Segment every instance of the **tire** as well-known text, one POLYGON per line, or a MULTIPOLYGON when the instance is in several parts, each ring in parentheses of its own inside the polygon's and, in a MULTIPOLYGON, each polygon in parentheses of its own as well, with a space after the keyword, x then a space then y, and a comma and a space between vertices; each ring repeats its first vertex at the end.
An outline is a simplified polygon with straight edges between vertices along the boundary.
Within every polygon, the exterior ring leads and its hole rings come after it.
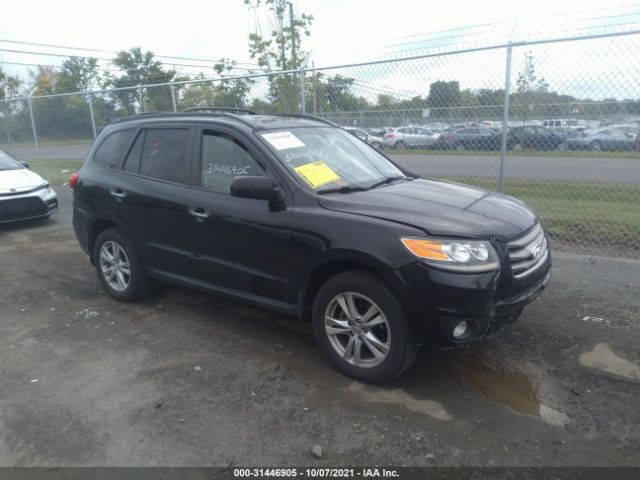
POLYGON ((315 297, 312 310, 312 321, 314 333, 320 349, 323 354, 336 370, 354 379, 368 383, 379 383, 388 382, 395 378, 411 365, 416 355, 416 346, 413 340, 407 317, 398 298, 380 278, 362 271, 349 271, 337 275, 326 282, 315 297), (341 304, 356 309, 357 315, 348 315, 341 304), (372 307, 378 311, 366 322, 366 315, 372 307), (331 334, 327 331, 328 327, 335 332, 345 332, 331 334), (348 318, 354 318, 350 327, 348 318))
POLYGON ((464 151, 466 150, 466 146, 462 143, 459 143, 455 145, 455 149, 458 151, 464 151))
POLYGON ((402 141, 398 141, 395 145, 395 148, 398 149, 403 149, 403 150, 407 148, 405 145, 406 144, 402 141))
POLYGON ((602 151, 603 149, 602 143, 596 140, 592 142, 591 141, 590 148, 593 151, 602 151))
POLYGON ((562 151, 568 151, 569 149, 568 144, 565 140, 558 145, 557 150, 562 151))
POLYGON ((516 141, 512 144, 511 148, 512 150, 517 151, 522 151, 523 149, 522 143, 516 141))
POLYGON ((107 293, 117 300, 127 302, 138 300, 148 295, 151 289, 151 283, 145 273, 137 253, 132 244, 126 237, 122 231, 117 228, 109 228, 99 233, 94 246, 94 263, 99 279, 107 293), (114 272, 114 263, 119 264, 114 272))

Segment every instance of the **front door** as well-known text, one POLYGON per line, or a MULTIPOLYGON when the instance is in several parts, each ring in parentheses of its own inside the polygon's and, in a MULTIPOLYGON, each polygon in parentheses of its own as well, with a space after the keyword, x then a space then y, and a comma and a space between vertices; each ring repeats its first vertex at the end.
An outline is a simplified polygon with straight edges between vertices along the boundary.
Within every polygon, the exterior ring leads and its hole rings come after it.
POLYGON ((192 179, 193 187, 189 190, 187 202, 191 213, 190 235, 192 239, 193 262, 194 268, 191 276, 223 292, 240 295, 262 301, 291 303, 289 284, 290 278, 289 239, 290 209, 284 207, 274 210, 267 201, 230 196, 230 185, 235 176, 252 175, 267 175, 277 180, 266 161, 253 146, 239 138, 233 131, 220 127, 203 126, 196 131, 194 146, 194 173, 192 179))

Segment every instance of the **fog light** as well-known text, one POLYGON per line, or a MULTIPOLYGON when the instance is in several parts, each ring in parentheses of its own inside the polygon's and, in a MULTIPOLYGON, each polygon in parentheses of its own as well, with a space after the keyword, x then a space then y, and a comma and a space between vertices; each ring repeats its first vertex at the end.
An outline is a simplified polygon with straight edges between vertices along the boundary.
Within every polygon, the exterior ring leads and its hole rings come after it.
POLYGON ((452 333, 453 337, 457 339, 460 338, 466 334, 468 327, 468 325, 466 321, 462 321, 455 326, 452 333))

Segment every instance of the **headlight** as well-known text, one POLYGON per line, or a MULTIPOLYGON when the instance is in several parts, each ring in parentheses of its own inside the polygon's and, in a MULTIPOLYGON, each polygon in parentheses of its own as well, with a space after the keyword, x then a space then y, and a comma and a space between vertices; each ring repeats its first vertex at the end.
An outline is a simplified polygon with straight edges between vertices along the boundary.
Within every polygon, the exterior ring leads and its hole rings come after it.
POLYGON ((496 252, 489 241, 478 241, 439 239, 429 239, 404 237, 400 239, 404 246, 414 255, 425 260, 429 264, 443 269, 464 272, 484 272, 498 269, 499 261, 496 252))

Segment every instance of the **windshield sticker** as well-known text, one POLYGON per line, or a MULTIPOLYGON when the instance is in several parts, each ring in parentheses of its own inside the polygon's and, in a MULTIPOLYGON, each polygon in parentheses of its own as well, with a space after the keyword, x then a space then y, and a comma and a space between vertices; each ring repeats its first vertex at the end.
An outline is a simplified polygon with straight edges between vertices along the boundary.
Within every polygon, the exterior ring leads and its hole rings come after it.
POLYGON ((295 168, 294 170, 313 188, 317 188, 323 185, 337 181, 341 179, 341 177, 327 165, 321 161, 316 161, 318 162, 309 163, 295 168))
POLYGON ((306 145, 297 137, 291 132, 287 131, 282 131, 280 132, 276 132, 266 133, 262 135, 272 146, 278 150, 283 150, 292 148, 305 147, 306 145))

